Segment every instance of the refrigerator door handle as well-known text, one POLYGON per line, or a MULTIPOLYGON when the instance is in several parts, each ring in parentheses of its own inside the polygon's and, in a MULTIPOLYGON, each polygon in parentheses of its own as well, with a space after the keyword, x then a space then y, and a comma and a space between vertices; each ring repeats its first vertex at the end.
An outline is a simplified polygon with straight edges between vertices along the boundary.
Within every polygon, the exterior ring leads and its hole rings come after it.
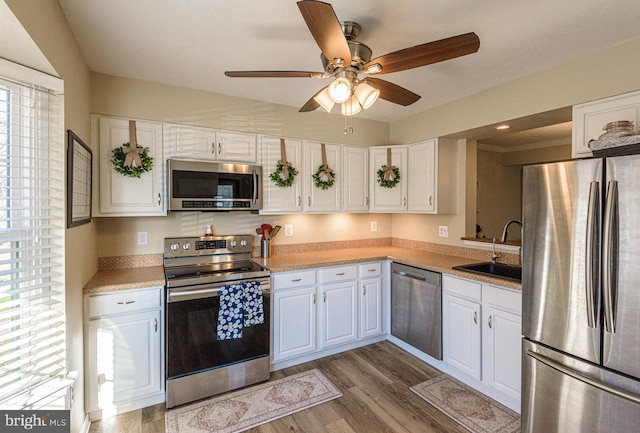
POLYGON ((608 183, 603 226, 603 241, 602 276, 605 328, 606 332, 615 333, 615 308, 617 289, 617 281, 616 268, 613 261, 617 262, 618 238, 617 232, 618 228, 618 188, 617 181, 609 181, 608 183))
POLYGON ((583 382, 600 390, 617 396, 625 399, 637 404, 640 404, 640 396, 611 386, 601 381, 592 378, 574 370, 564 365, 531 350, 527 350, 527 355, 566 375, 583 382))
POLYGON ((599 300, 600 298, 599 285, 599 268, 597 248, 597 241, 599 238, 599 211, 600 207, 599 188, 599 182, 593 180, 590 184, 589 197, 587 212, 586 244, 585 253, 585 282, 588 326, 594 328, 598 327, 600 306, 599 300))

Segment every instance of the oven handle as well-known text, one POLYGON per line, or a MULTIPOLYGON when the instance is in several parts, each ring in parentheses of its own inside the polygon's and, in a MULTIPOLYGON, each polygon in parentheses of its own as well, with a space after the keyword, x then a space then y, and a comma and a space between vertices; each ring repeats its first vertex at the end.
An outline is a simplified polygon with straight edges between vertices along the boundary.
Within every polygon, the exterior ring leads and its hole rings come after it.
MULTIPOLYGON (((222 283, 217 286, 200 289, 168 289, 167 294, 167 303, 176 302, 213 297, 218 297, 222 288, 227 283, 222 283)), ((263 282, 261 286, 263 295, 268 295, 270 292, 270 286, 267 279, 267 283, 263 282)))

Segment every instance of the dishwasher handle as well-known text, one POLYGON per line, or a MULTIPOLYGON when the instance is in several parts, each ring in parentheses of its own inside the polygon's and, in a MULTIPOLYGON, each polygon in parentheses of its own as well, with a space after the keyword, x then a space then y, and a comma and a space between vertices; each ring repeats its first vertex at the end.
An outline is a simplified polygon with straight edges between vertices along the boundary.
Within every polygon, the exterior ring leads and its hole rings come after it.
POLYGON ((393 270, 393 274, 399 275, 401 276, 405 276, 409 278, 416 279, 422 281, 426 281, 426 279, 425 277, 412 274, 408 273, 403 271, 393 270))

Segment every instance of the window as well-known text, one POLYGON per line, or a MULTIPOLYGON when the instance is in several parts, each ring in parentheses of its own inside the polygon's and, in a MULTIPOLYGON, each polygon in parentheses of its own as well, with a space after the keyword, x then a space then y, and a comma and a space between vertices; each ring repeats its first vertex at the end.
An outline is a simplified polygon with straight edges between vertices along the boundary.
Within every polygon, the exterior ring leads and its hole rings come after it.
POLYGON ((35 387, 48 379, 65 374, 64 265, 64 236, 65 224, 64 201, 64 137, 62 97, 44 89, 0 78, 0 401, 35 387))

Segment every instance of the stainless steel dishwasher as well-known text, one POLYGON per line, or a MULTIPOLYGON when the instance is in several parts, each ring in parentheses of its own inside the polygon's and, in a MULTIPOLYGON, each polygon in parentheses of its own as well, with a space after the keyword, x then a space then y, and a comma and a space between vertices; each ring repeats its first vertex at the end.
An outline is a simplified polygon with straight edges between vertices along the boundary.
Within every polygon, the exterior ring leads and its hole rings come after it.
POLYGON ((442 360, 442 293, 441 274, 422 269, 395 263, 392 263, 391 294, 391 334, 405 342, 438 360, 442 360))

